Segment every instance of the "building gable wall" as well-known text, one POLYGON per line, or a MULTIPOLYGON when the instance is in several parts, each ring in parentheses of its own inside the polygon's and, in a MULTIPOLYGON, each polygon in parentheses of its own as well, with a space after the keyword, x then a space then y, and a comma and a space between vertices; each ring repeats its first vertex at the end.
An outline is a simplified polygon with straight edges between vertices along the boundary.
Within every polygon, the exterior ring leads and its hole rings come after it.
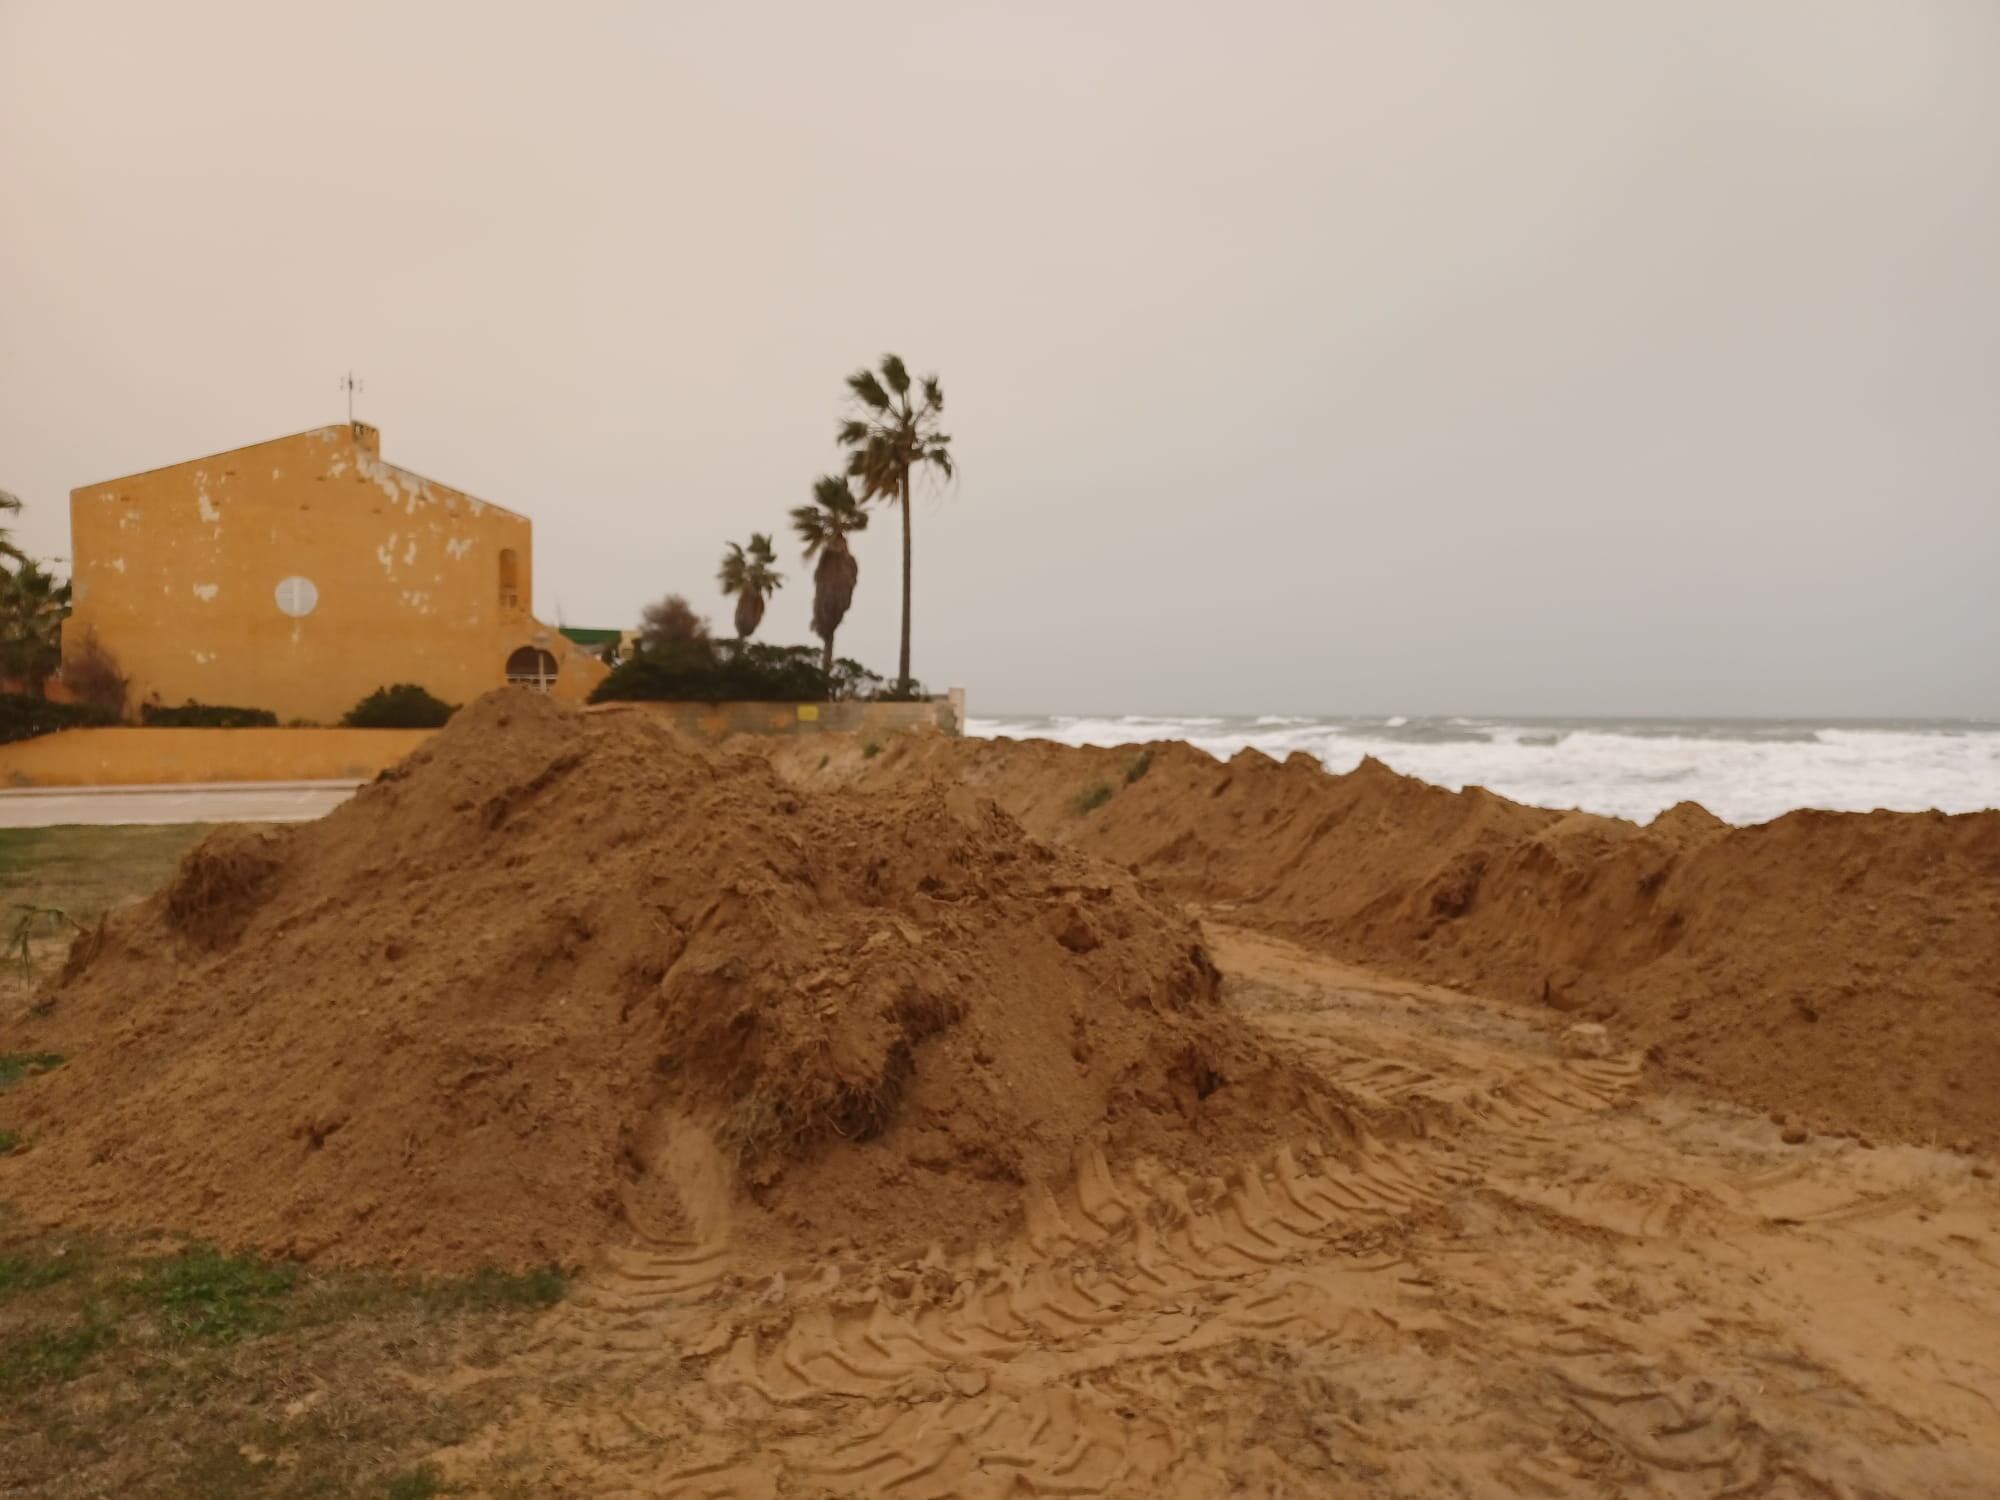
POLYGON ((332 723, 376 687, 411 681, 456 704, 502 684, 509 655, 527 645, 557 658, 556 696, 581 701, 604 669, 532 616, 532 530, 526 518, 382 461, 375 429, 355 424, 324 428, 76 490, 71 499, 74 610, 63 635, 66 659, 92 634, 131 679, 133 701, 218 703, 270 709, 282 719, 332 723))

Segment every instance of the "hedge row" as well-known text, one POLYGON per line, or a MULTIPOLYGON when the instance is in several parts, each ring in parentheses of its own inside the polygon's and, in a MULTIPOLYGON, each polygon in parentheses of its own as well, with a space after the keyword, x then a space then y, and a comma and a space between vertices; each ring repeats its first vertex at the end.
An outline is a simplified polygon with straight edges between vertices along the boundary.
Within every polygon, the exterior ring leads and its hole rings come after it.
MULTIPOLYGON (((0 743, 11 743, 74 728, 117 726, 122 720, 111 710, 87 705, 55 702, 31 695, 0 693, 0 743)), ((432 728, 442 726, 456 709, 417 684, 399 684, 378 689, 358 702, 342 719, 343 726, 370 728, 432 728)), ((140 706, 141 727, 225 729, 278 726, 278 718, 271 710, 189 702, 174 708, 150 703, 140 706)))
POLYGON ((110 711, 84 705, 52 702, 37 696, 0 692, 0 743, 10 743, 73 728, 110 725, 118 721, 110 711))

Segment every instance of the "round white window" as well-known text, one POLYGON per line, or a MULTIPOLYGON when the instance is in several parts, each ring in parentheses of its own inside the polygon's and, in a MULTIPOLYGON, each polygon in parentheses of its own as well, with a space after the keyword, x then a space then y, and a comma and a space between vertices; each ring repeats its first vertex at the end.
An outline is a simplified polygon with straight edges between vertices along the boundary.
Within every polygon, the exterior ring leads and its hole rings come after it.
POLYGON ((282 580, 276 585, 275 596, 277 606, 283 614, 296 618, 303 617, 313 612, 318 602, 318 593, 315 585, 309 578, 295 575, 282 580))

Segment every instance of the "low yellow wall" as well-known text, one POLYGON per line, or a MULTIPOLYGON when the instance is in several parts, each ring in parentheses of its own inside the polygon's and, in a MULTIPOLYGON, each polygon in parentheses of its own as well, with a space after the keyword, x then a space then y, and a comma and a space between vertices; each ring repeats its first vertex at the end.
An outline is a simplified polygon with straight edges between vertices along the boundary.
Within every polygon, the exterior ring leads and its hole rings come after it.
MULTIPOLYGON (((71 730, 0 746, 0 787, 26 788, 369 779, 406 756, 435 731, 328 728, 98 728, 71 730)), ((932 702, 804 704, 788 703, 620 703, 601 705, 590 712, 643 712, 662 716, 690 735, 715 741, 733 734, 786 735, 825 733, 884 735, 916 731, 962 733, 964 694, 956 693, 932 702)))
POLYGON ((71 730, 0 746, 0 787, 71 787, 162 784, 369 779, 409 754, 434 731, 327 728, 100 728, 71 730))

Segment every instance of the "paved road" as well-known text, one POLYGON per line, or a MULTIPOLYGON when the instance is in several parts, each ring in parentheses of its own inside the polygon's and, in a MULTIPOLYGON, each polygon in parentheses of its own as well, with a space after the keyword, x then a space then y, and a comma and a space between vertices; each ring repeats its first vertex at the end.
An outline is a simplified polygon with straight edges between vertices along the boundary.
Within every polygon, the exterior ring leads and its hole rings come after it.
POLYGON ((319 817, 350 796, 359 781, 316 781, 310 782, 236 783, 136 786, 112 788, 39 788, 0 791, 0 828, 44 827, 69 824, 103 825, 305 821, 319 817))

